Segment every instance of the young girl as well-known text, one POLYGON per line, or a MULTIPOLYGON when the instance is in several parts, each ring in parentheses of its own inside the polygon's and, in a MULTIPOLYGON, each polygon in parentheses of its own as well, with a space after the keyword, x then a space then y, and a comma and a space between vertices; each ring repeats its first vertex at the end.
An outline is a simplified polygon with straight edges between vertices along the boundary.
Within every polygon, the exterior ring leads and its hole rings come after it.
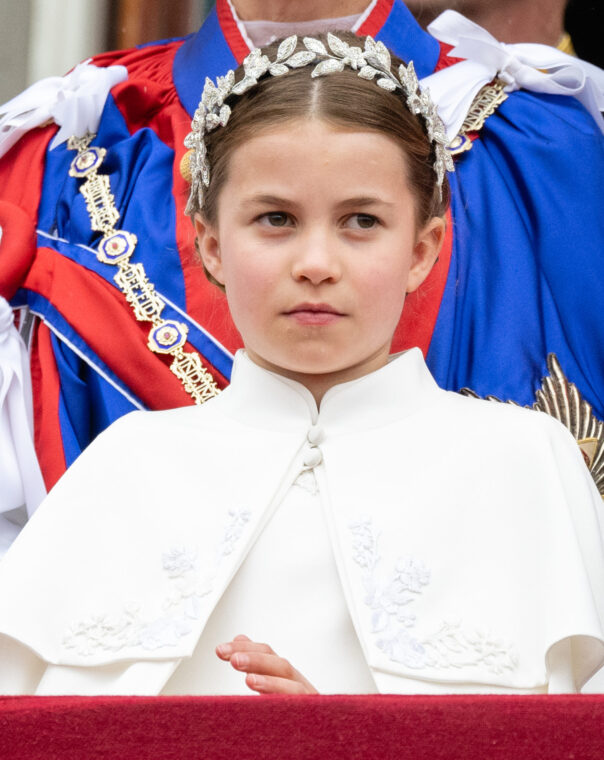
MULTIPOLYGON (((231 387, 204 406, 128 415, 98 437, 54 489, 0 566, 0 692, 166 694, 365 692, 557 692, 578 690, 604 661, 604 557, 598 511, 602 505, 572 437, 552 419, 536 412, 461 397, 436 387, 417 348, 391 358, 388 349, 406 297, 427 277, 443 242, 448 194, 445 136, 429 96, 419 92, 411 64, 402 67, 374 40, 330 35, 320 39, 290 39, 247 57, 242 70, 207 85, 187 143, 191 149, 192 187, 189 207, 204 268, 225 294, 246 348, 236 356, 231 387)), ((178 341, 178 326, 171 325, 164 338, 178 341)))

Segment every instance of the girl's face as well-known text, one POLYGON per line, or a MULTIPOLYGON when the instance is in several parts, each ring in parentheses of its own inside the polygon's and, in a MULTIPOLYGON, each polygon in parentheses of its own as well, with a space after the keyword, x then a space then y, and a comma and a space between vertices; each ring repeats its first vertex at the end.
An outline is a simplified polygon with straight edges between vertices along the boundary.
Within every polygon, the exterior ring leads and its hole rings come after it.
POLYGON ((434 218, 422 230, 416 230, 414 200, 406 180, 405 156, 395 141, 380 133, 342 130, 317 119, 300 119, 263 132, 241 144, 232 154, 226 183, 219 194, 217 225, 208 225, 198 214, 196 225, 201 254, 208 271, 225 286, 230 311, 250 357, 261 366, 304 383, 318 400, 331 385, 360 377, 386 364, 391 340, 400 317, 406 292, 411 292, 423 281, 438 254, 444 233, 444 221, 434 218))

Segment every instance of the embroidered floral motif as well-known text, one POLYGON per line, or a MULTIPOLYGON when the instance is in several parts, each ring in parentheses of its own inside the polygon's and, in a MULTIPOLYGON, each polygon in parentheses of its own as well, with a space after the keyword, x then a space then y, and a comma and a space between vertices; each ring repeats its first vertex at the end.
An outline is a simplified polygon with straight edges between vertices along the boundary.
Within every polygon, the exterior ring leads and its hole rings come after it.
POLYGON ((169 578, 177 578, 189 571, 195 569, 196 563, 196 553, 191 552, 187 552, 185 548, 181 548, 173 549, 162 555, 163 568, 168 574, 169 578))
POLYGON ((162 566, 170 586, 169 591, 161 604, 161 613, 153 620, 142 614, 140 605, 134 604, 128 605, 117 615, 106 613, 91 616, 70 626, 67 630, 62 642, 64 647, 76 650, 79 655, 87 657, 103 652, 116 652, 124 648, 140 646, 147 651, 176 646, 181 638, 192 632, 194 622, 200 619, 203 611, 203 598, 213 590, 216 575, 225 556, 231 554, 251 517, 250 510, 231 509, 221 542, 212 563, 213 569, 200 574, 196 551, 182 547, 173 548, 162 555, 162 566))
POLYGON ((517 658, 512 647, 492 637, 489 633, 477 630, 470 632, 462 630, 460 622, 444 622, 439 630, 423 642, 428 654, 430 665, 441 668, 459 668, 479 665, 496 674, 500 674, 506 671, 514 670, 517 666, 517 658))
POLYGON ((223 557, 231 554, 237 541, 239 540, 247 522, 249 521, 251 514, 249 510, 243 510, 231 509, 228 514, 230 519, 229 524, 226 530, 221 544, 223 557))
POLYGON ((364 517, 350 524, 353 559, 362 570, 362 578, 365 591, 364 603, 370 608, 372 633, 377 634, 376 645, 391 660, 413 669, 422 669, 428 667, 443 669, 481 666, 496 674, 515 669, 518 663, 512 646, 501 642, 484 631, 465 631, 459 622, 443 621, 438 631, 422 639, 413 635, 412 630, 416 624, 416 617, 410 607, 430 582, 431 574, 421 561, 407 557, 398 558, 390 580, 384 581, 378 570, 380 559, 378 548, 378 535, 374 532, 370 518, 364 517))

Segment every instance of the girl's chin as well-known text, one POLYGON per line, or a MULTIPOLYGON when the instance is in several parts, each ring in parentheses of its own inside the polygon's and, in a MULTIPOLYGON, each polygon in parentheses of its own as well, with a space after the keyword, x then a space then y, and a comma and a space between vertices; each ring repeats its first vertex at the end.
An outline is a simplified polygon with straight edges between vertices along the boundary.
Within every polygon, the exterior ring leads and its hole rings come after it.
POLYGON ((347 368, 347 363, 334 361, 333 351, 318 353, 312 353, 306 354, 302 351, 293 350, 285 355, 262 354, 246 348, 248 355, 254 362, 263 367, 279 374, 323 375, 341 371, 347 368))
MULTIPOLYGON (((376 357, 372 356, 369 360, 362 357, 339 356, 337 351, 332 345, 325 349, 312 351, 299 346, 283 355, 262 355, 247 349, 248 354, 255 363, 275 373, 301 380, 306 377, 346 376, 353 373, 357 377, 377 369, 376 357), (367 365, 366 370, 362 369, 367 365)), ((382 364, 387 362, 387 353, 385 358, 382 364)))

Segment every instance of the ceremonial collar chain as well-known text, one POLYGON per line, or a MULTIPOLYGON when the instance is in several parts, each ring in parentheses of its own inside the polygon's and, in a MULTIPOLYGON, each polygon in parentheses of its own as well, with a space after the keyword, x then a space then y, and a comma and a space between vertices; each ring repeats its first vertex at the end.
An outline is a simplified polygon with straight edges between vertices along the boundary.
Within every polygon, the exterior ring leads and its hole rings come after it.
POLYGON ((310 37, 303 37, 304 50, 296 52, 298 37, 294 34, 280 43, 274 63, 259 49, 254 49, 243 61, 244 77, 235 83, 235 72, 231 69, 224 77, 218 77, 215 84, 207 77, 201 99, 191 125, 192 130, 185 140, 185 146, 192 150, 189 160, 192 183, 186 211, 189 215, 197 208, 203 208, 204 192, 210 181, 210 170, 204 138, 206 133, 227 124, 232 109, 224 102, 231 95, 241 95, 258 83, 258 79, 267 73, 273 76, 281 76, 294 69, 316 64, 311 74, 312 78, 343 71, 347 66, 356 71, 361 78, 374 81, 381 88, 388 91, 402 90, 405 95, 407 108, 414 114, 421 116, 429 139, 434 146, 435 160, 433 166, 441 193, 445 172, 454 170, 445 129, 427 89, 422 92, 412 63, 399 65, 398 72, 393 73, 390 54, 384 44, 366 36, 364 48, 349 45, 330 32, 327 37, 328 49, 320 40, 310 37))

